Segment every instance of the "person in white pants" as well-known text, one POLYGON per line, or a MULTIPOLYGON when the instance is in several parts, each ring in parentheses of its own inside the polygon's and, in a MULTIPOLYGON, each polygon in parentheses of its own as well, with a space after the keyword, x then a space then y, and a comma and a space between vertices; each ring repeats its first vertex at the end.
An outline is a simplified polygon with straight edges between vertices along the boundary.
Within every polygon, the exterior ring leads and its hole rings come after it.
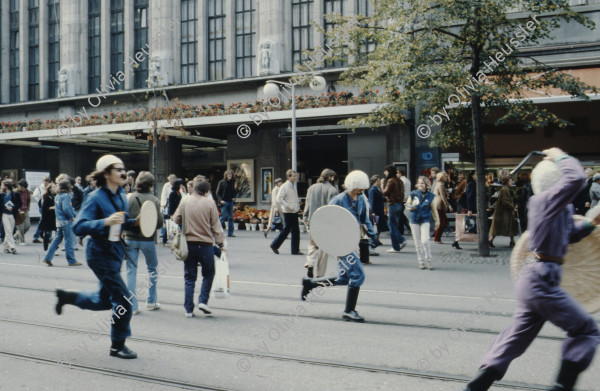
POLYGON ((20 198, 14 197, 12 181, 6 180, 2 184, 1 188, 0 201, 2 201, 0 207, 2 211, 2 222, 5 234, 4 243, 4 252, 9 253, 16 254, 16 246, 13 234, 15 226, 15 212, 19 210, 20 206, 20 198))
POLYGON ((431 204, 435 196, 430 190, 430 183, 428 178, 424 176, 420 176, 417 181, 416 190, 412 191, 406 202, 406 207, 410 212, 410 225, 416 248, 419 268, 424 270, 426 262, 428 270, 433 270, 431 251, 430 249, 429 234, 431 215, 431 204))

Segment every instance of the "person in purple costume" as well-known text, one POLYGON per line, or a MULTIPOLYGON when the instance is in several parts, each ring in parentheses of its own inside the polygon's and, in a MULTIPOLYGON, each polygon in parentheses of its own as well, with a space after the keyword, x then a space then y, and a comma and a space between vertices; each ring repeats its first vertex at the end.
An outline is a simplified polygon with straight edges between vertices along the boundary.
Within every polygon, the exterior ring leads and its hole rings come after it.
POLYGON ((555 383, 550 391, 572 391, 580 373, 590 366, 600 339, 600 333, 594 319, 568 294, 560 287, 563 259, 569 244, 577 242, 591 233, 600 222, 600 217, 575 223, 573 219, 574 209, 572 202, 584 185, 586 177, 583 168, 577 159, 571 157, 557 147, 543 151, 547 157, 532 172, 532 186, 535 195, 530 198, 528 205, 528 229, 530 233, 528 249, 536 255, 536 262, 527 263, 522 269, 516 284, 517 307, 509 327, 499 334, 484 354, 479 374, 467 384, 465 391, 486 391, 495 381, 503 378, 512 360, 522 355, 537 335, 547 320, 568 333, 563 345, 561 366, 555 383))

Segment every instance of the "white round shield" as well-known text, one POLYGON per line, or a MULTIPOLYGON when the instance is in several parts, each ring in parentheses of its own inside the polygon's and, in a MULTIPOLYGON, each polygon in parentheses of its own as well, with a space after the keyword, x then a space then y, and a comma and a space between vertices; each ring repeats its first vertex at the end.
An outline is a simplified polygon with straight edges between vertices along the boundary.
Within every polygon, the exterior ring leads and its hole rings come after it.
POLYGON ((141 232, 144 237, 152 237, 156 230, 158 214, 157 213, 155 204, 151 201, 147 199, 142 205, 140 209, 139 219, 139 224, 141 232))
POLYGON ((358 222, 351 212, 342 207, 335 205, 329 205, 318 208, 311 217, 310 224, 310 234, 313 240, 321 250, 329 254, 337 256, 344 256, 349 254, 355 250, 358 246, 360 238, 360 226, 358 222))

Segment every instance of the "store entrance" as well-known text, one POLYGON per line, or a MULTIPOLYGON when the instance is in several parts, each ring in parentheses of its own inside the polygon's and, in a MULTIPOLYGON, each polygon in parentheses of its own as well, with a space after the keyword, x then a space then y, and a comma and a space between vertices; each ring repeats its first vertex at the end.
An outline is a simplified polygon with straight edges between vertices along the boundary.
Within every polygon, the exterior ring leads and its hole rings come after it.
POLYGON ((348 168, 347 162, 348 156, 347 135, 326 135, 322 134, 314 135, 308 136, 299 136, 297 140, 297 162, 299 175, 298 190, 299 197, 305 197, 307 189, 311 184, 315 183, 324 168, 330 168, 340 175, 344 176, 347 172, 348 168))

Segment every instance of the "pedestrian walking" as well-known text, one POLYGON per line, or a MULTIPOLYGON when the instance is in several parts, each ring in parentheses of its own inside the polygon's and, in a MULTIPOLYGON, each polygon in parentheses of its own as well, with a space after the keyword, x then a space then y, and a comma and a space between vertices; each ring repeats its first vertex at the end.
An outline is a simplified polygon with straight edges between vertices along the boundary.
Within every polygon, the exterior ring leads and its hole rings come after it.
POLYGON ((233 209, 236 198, 236 194, 235 183, 233 177, 233 170, 227 170, 224 174, 224 178, 218 184, 216 195, 220 206, 221 206, 221 215, 220 219, 221 223, 227 222, 227 237, 235 237, 234 230, 233 209))
POLYGON ((517 210, 513 202, 511 193, 508 187, 510 181, 510 177, 502 177, 501 182, 502 186, 498 192, 498 196, 490 229, 490 235, 489 244, 491 248, 495 247, 493 241, 496 236, 509 236, 510 240, 509 247, 515 247, 514 236, 518 235, 518 228, 515 216, 517 210))
POLYGON ((432 211, 431 207, 435 197, 430 190, 430 186, 429 179, 425 176, 419 176, 416 187, 417 189, 411 192, 407 200, 406 206, 410 211, 410 222, 411 230, 415 244, 419 269, 425 269, 425 264, 429 270, 433 270, 432 259, 429 238, 431 215, 432 211))
MULTIPOLYGON (((303 220, 308 227, 310 227, 310 221, 312 216, 317 209, 328 204, 331 199, 338 194, 338 190, 333 185, 336 175, 335 171, 326 168, 322 172, 316 183, 309 187, 307 193, 305 207, 303 213, 303 220)), ((307 252, 307 258, 304 267, 307 268, 307 277, 321 277, 325 275, 327 265, 328 255, 316 245, 311 235, 309 233, 309 240, 307 252)))
POLYGON ((185 217, 185 235, 189 253, 184 263, 185 296, 184 307, 188 318, 193 317, 195 285, 198 273, 198 265, 200 265, 203 279, 198 300, 198 309, 206 314, 211 314, 213 310, 208 307, 209 294, 215 274, 215 267, 214 263, 215 251, 214 247, 215 242, 222 252, 227 252, 225 245, 225 236, 221 226, 216 205, 214 201, 208 197, 210 190, 210 183, 203 177, 195 177, 194 182, 194 194, 182 201, 173 216, 173 221, 180 225, 185 217))
POLYGON ((401 219, 400 215, 404 213, 404 184, 396 177, 396 168, 392 165, 390 165, 385 168, 384 172, 386 176, 386 186, 382 194, 387 198, 388 208, 388 223, 392 245, 392 249, 387 250, 388 253, 399 253, 407 244, 406 240, 402 234, 400 229, 401 219))
POLYGON ((136 225, 138 221, 128 218, 128 202, 122 186, 126 183, 125 167, 122 160, 113 155, 104 155, 96 162, 96 170, 93 174, 99 189, 89 194, 85 201, 74 225, 75 234, 79 235, 90 236, 86 244, 86 256, 88 265, 99 280, 99 291, 79 292, 67 291, 60 289, 56 291, 58 299, 55 309, 60 316, 63 306, 67 304, 74 305, 80 308, 95 311, 111 310, 111 341, 110 356, 126 359, 135 359, 138 355, 125 345, 126 338, 131 336, 130 322, 132 315, 130 299, 131 295, 119 272, 125 255, 124 244, 120 237, 123 228, 128 229, 136 225))
POLYGON ((377 229, 378 238, 377 239, 380 245, 379 238, 381 233, 389 230, 387 223, 387 217, 385 214, 385 199, 382 190, 382 180, 379 175, 373 175, 370 180, 371 187, 370 188, 368 197, 373 221, 377 229))
POLYGON ((19 210, 19 214, 17 215, 15 223, 17 228, 17 232, 15 234, 15 242, 17 242, 21 245, 26 245, 25 238, 26 233, 30 230, 30 219, 29 212, 31 205, 31 193, 28 189, 28 184, 25 179, 21 179, 18 183, 18 188, 16 192, 20 198, 21 202, 21 207, 19 210))
POLYGON ((519 260, 525 264, 516 282, 517 307, 510 326, 500 333, 484 353, 479 373, 467 385, 464 391, 486 391, 495 381, 503 378, 511 362, 525 352, 542 328, 545 322, 549 321, 567 332, 567 338, 563 344, 561 365, 552 391, 572 391, 578 377, 591 363, 600 340, 600 333, 594 319, 568 294, 560 287, 563 261, 569 243, 577 242, 592 232, 600 222, 600 215, 594 219, 575 222, 573 218, 574 208, 571 203, 585 183, 585 175, 581 163, 558 148, 545 149, 546 159, 535 167, 532 173, 532 185, 534 194, 529 201, 529 211, 528 230, 530 234, 527 248, 536 255, 537 261, 519 260))
POLYGON ((167 179, 168 180, 163 186, 161 193, 161 213, 163 216, 163 227, 161 230, 162 241, 163 247, 167 245, 168 238, 170 230, 170 218, 168 212, 168 202, 172 187, 177 178, 175 174, 170 174, 167 179))
POLYGON ((47 187, 42 197, 41 204, 42 209, 40 222, 38 227, 41 233, 40 234, 43 240, 43 245, 44 251, 47 251, 52 240, 53 233, 56 229, 55 198, 58 191, 58 186, 49 181, 47 187))
POLYGON ((178 177, 173 184, 171 192, 169 195, 167 211, 169 218, 172 223, 170 228, 175 232, 177 228, 173 222, 172 217, 177 209, 185 192, 184 181, 178 177))
POLYGON ((270 197, 270 201, 271 205, 268 222, 264 234, 266 239, 268 234, 271 230, 273 225, 277 226, 275 229, 283 230, 283 226, 280 221, 278 224, 274 224, 275 220, 279 221, 282 220, 278 206, 276 200, 278 192, 283 184, 283 180, 280 178, 276 178, 274 182, 275 185, 271 191, 270 197))
MULTIPOLYGON (((348 285, 346 304, 342 319, 348 321, 365 322, 364 317, 360 316, 356 310, 356 306, 360 288, 364 282, 365 278, 364 270, 357 253, 354 252, 346 256, 338 257, 340 267, 336 278, 327 277, 315 278, 304 278, 302 282, 303 288, 302 287, 301 299, 306 301, 306 297, 312 289, 321 286, 348 285)), ((369 179, 366 173, 356 170, 348 174, 345 179, 344 185, 346 190, 342 193, 330 200, 329 204, 341 206, 351 212, 359 223, 366 226, 368 235, 372 240, 376 240, 376 234, 370 221, 367 211, 367 204, 361 195, 363 191, 369 188, 369 179)))
MULTIPOLYGON (((404 191, 404 198, 403 203, 406 203, 409 195, 412 190, 411 181, 406 177, 404 168, 397 168, 397 176, 401 181, 403 185, 404 191)), ((404 212, 400 216, 400 220, 401 232, 404 236, 404 228, 407 228, 409 232, 411 232, 411 228, 409 224, 409 220, 404 212)))
POLYGON ((451 212, 454 210, 448 201, 445 186, 448 176, 446 172, 439 172, 436 177, 436 186, 433 191, 434 196, 433 207, 437 215, 436 224, 436 229, 434 235, 434 242, 442 245, 441 237, 448 224, 448 220, 446 214, 446 210, 451 212))
POLYGON ((21 206, 21 199, 13 190, 13 183, 9 180, 4 180, 1 187, 2 211, 2 218, 3 228, 5 233, 4 238, 4 252, 15 254, 17 253, 14 236, 15 223, 15 219, 21 206))
MULTIPOLYGON (((155 240, 156 242, 156 230, 153 236, 149 237, 145 237, 140 231, 139 227, 133 227, 125 230, 126 258, 127 286, 130 292, 136 292, 136 281, 138 261, 140 251, 143 253, 147 266, 149 286, 146 304, 146 309, 151 310, 156 310, 160 308, 157 296, 157 284, 158 276, 157 271, 158 261, 155 240)), ((131 219, 137 219, 140 213, 141 207, 146 201, 150 201, 155 205, 157 213, 156 229, 162 228, 163 220, 160 211, 160 201, 152 193, 153 188, 155 181, 154 177, 149 171, 141 171, 138 175, 135 181, 136 191, 130 194, 128 198, 129 214, 131 219)), ((137 296, 133 295, 131 304, 133 316, 141 312, 139 309, 137 296)))
POLYGON ((52 262, 59 245, 64 239, 66 255, 69 266, 81 266, 82 264, 77 261, 74 254, 75 242, 75 236, 73 232, 73 220, 77 216, 71 204, 71 199, 70 195, 72 188, 70 181, 64 178, 58 185, 59 194, 55 197, 55 209, 57 233, 45 255, 43 262, 48 266, 53 266, 52 262))
MULTIPOLYGON (((51 177, 45 177, 40 185, 36 187, 33 193, 32 198, 33 202, 38 205, 40 215, 42 215, 42 199, 43 195, 47 192, 47 187, 52 181, 51 177)), ((41 243, 40 238, 42 231, 40 228, 41 220, 40 218, 40 222, 37 227, 33 237, 33 243, 41 243)))
POLYGON ((286 172, 287 181, 282 186, 277 195, 277 203, 283 215, 284 223, 284 229, 270 245, 271 250, 276 254, 279 254, 279 248, 291 232, 291 255, 305 255, 299 249, 300 235, 298 222, 299 200, 297 191, 294 185, 297 179, 297 172, 291 169, 286 172))

